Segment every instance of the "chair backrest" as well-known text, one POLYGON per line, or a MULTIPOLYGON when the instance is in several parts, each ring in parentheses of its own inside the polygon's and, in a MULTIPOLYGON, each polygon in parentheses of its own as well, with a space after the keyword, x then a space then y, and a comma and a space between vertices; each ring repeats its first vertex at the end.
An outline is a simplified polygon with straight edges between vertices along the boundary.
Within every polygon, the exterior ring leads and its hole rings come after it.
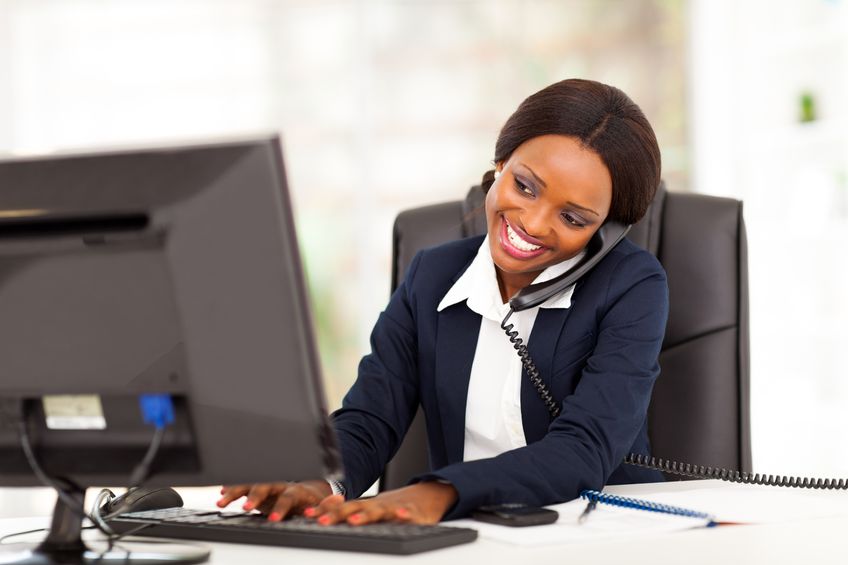
MULTIPOLYGON (((670 309, 666 333, 660 356, 661 374, 655 386, 648 416, 648 431, 654 456, 707 466, 751 471, 749 396, 749 356, 747 246, 741 201, 695 194, 667 192, 662 184, 647 214, 627 235, 632 241, 656 255, 668 274, 670 309)), ((422 248, 460 238, 485 233, 485 217, 481 209, 484 197, 481 187, 475 185, 464 200, 407 210, 399 214, 394 224, 392 290, 397 286, 414 254, 422 248)), ((400 449, 387 467, 381 482, 381 490, 403 486, 412 476, 428 471, 427 445, 423 417, 419 412, 400 449)))

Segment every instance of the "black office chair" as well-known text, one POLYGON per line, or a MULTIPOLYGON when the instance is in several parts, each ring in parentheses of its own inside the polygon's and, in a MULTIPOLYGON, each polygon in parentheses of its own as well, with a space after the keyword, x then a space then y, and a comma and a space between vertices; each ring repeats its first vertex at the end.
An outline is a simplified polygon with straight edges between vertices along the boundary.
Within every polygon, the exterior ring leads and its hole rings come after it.
MULTIPOLYGON (((749 396, 749 354, 747 248, 741 201, 688 193, 669 192, 661 185, 647 214, 627 235, 632 241, 656 255, 668 274, 670 309, 666 333, 660 356, 661 374, 655 386, 648 416, 648 432, 654 456, 701 465, 751 471, 749 396)), ((464 200, 412 209, 399 214, 394 224, 392 290, 396 287, 417 250, 455 239, 485 233, 484 194, 480 186, 474 186, 464 200)), ((429 469, 424 421, 420 410, 396 455, 387 466, 380 482, 381 491, 402 486, 412 477, 429 469)))

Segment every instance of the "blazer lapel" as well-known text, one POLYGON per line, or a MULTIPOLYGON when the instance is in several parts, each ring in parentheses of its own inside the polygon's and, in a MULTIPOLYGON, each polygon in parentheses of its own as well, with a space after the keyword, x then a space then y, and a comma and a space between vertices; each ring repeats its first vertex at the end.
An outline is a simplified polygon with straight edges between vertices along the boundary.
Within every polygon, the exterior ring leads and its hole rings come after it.
POLYGON ((464 302, 446 308, 438 314, 436 346, 435 381, 447 456, 450 463, 462 461, 464 449, 465 410, 471 369, 480 329, 481 316, 471 311, 464 302))
MULTIPOLYGON (((552 389, 551 377, 556 349, 566 320, 571 309, 552 309, 540 308, 532 330, 528 344, 528 351, 543 381, 548 388, 552 389)), ((535 388, 532 384, 526 371, 522 368, 521 393, 521 406, 523 426, 526 440, 529 444, 542 438, 545 434, 551 421, 548 411, 535 388)), ((559 403, 562 399, 554 398, 559 403)))

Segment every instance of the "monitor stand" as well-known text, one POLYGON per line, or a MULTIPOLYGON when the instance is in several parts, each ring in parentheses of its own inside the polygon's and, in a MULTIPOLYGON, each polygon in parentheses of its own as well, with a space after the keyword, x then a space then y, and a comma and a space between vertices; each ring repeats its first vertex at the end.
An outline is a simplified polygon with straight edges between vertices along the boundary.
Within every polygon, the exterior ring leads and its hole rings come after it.
POLYGON ((161 565, 166 563, 181 564, 203 563, 208 560, 210 551, 200 545, 150 543, 126 541, 122 538, 115 542, 91 540, 86 543, 81 540, 82 520, 85 494, 83 490, 64 491, 74 503, 74 508, 69 507, 62 498, 58 496, 47 537, 40 543, 12 543, 0 545, 0 563, 22 565, 59 565, 96 564, 105 565, 121 563, 128 565, 161 565))

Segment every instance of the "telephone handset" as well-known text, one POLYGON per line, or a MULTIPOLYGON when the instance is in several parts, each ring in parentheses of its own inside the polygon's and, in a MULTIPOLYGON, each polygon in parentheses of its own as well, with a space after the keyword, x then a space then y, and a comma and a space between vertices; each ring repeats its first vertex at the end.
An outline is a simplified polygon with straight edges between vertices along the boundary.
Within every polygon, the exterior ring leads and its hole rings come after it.
POLYGON ((586 248, 586 253, 577 265, 559 277, 543 282, 531 285, 523 289, 509 301, 510 306, 513 311, 519 311, 534 307, 571 286, 586 274, 624 238, 632 226, 610 221, 602 225, 592 237, 586 248))
POLYGON ((531 285, 523 289, 509 301, 510 309, 500 325, 516 350, 533 385, 549 412, 552 420, 559 415, 559 406, 542 380, 530 356, 526 346, 508 321, 514 312, 524 310, 538 305, 574 284, 585 275, 625 237, 631 226, 611 221, 600 226, 587 245, 586 253, 577 265, 558 277, 544 282, 531 285))
MULTIPOLYGON (((599 228, 588 244, 584 258, 573 268, 556 278, 524 288, 509 301, 510 309, 501 324, 519 356, 531 382, 548 410, 552 421, 559 415, 560 407, 543 381, 529 354, 526 346, 508 321, 514 312, 524 310, 538 305, 574 284, 584 276, 626 236, 632 226, 614 222, 607 222, 599 228)), ((625 458, 624 463, 668 473, 703 479, 716 479, 738 483, 801 488, 848 490, 848 480, 765 475, 744 472, 722 468, 704 467, 632 453, 625 458)))

